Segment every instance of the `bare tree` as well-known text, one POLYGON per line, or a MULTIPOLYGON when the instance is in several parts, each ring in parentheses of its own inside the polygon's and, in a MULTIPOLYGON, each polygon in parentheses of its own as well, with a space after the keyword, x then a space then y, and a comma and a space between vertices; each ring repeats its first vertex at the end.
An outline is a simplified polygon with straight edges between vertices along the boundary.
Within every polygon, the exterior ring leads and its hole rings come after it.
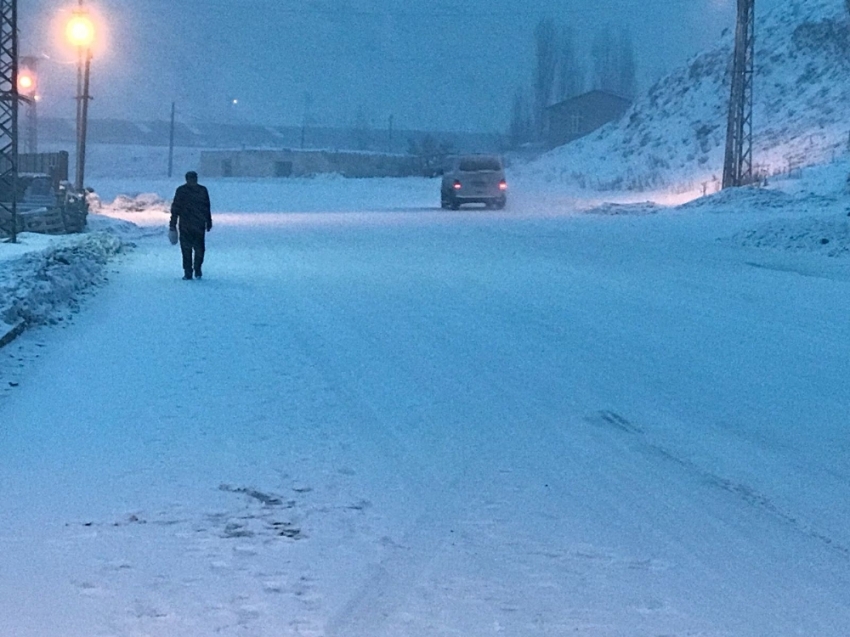
POLYGON ((535 29, 535 52, 536 60, 534 76, 534 119, 535 133, 538 139, 542 139, 544 133, 546 108, 550 105, 554 92, 559 53, 558 48, 558 29, 555 22, 552 18, 547 17, 540 20, 535 29))
POLYGON ((630 99, 634 99, 637 90, 636 67, 633 42, 630 33, 628 29, 622 29, 620 36, 617 64, 618 76, 617 88, 616 93, 621 96, 630 99))
POLYGON ((636 92, 636 66, 633 43, 630 33, 626 28, 621 31, 618 38, 614 37, 611 26, 607 25, 598 32, 593 41, 591 53, 593 64, 593 87, 632 99, 636 92))
POLYGON ((573 34, 571 30, 565 29, 561 34, 560 50, 557 75, 557 99, 564 100, 573 97, 582 93, 584 88, 584 70, 577 57, 575 51, 573 34))
POLYGON ((533 125, 527 98, 523 89, 518 88, 515 93, 512 106, 509 133, 510 144, 512 148, 517 148, 527 142, 531 141, 533 125))
POLYGON ((593 88, 614 92, 617 90, 618 78, 615 44, 610 25, 605 25, 595 36, 592 43, 591 51, 593 74, 593 88))

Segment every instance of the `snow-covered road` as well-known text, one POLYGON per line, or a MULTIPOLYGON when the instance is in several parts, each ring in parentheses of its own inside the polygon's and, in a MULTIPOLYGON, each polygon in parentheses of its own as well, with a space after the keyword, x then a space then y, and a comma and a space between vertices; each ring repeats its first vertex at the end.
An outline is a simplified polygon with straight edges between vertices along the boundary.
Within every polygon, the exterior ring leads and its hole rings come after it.
POLYGON ((178 252, 161 237, 144 239, 68 329, 37 329, 0 353, 0 378, 13 377, 20 386, 0 388, 0 629, 2 637, 248 636, 255 637, 615 636, 846 637, 850 632, 850 457, 848 373, 850 356, 850 275, 837 261, 761 253, 718 240, 757 222, 758 215, 664 213, 644 216, 542 215, 518 205, 506 213, 379 208, 365 201, 360 211, 216 214, 203 282, 181 282, 178 252))

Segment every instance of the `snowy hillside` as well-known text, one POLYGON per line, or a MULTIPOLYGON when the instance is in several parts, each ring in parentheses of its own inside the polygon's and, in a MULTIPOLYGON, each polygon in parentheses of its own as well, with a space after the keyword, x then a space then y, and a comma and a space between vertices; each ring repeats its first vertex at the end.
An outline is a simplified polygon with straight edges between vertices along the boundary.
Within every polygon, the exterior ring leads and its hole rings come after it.
MULTIPOLYGON (((722 172, 733 38, 732 28, 715 49, 699 55, 652 87, 619 122, 609 125, 593 135, 555 150, 521 171, 523 175, 555 184, 573 184, 601 190, 641 190, 660 186, 712 191, 722 172)), ((757 12, 754 142, 755 163, 769 174, 832 160, 847 149, 850 113, 845 105, 850 101, 850 25, 844 0, 789 0, 783 7, 766 14, 757 12)))

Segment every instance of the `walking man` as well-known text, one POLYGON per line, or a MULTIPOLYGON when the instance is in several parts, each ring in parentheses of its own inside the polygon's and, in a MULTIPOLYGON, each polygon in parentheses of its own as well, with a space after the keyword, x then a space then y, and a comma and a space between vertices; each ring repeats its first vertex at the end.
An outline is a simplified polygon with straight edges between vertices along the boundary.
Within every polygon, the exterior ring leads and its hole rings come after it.
POLYGON ((179 240, 181 248, 184 273, 183 280, 190 280, 194 277, 201 280, 205 251, 205 232, 209 232, 212 228, 212 223, 210 201, 207 188, 198 183, 198 176, 196 172, 192 171, 186 173, 186 183, 177 188, 171 208, 170 230, 175 231, 179 227, 179 240))

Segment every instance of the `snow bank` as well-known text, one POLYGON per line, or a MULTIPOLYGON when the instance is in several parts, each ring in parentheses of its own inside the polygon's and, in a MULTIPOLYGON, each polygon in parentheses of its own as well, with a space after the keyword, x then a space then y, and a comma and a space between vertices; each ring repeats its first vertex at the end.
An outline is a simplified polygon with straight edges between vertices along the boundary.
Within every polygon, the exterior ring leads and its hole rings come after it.
POLYGON ((99 212, 147 212, 158 211, 167 214, 170 210, 170 202, 154 193, 143 193, 135 196, 121 195, 117 196, 109 205, 99 204, 99 212))
POLYGON ((664 207, 652 202, 620 203, 614 203, 608 202, 598 206, 587 210, 587 214, 594 214, 610 216, 655 214, 665 209, 664 207))
POLYGON ((695 200, 676 208, 677 212, 739 215, 743 213, 769 215, 771 219, 756 224, 722 240, 732 245, 749 248, 764 248, 799 253, 808 253, 831 257, 850 256, 850 220, 847 216, 849 202, 846 196, 832 192, 826 194, 802 190, 797 192, 766 188, 748 187, 725 190, 714 195, 695 200))
POLYGON ((170 202, 156 193, 143 193, 134 195, 118 194, 111 203, 103 203, 98 195, 92 194, 89 198, 90 207, 89 228, 118 236, 125 240, 132 240, 155 235, 164 235, 167 231, 167 226, 170 215, 170 202))
POLYGON ((798 198, 779 190, 754 187, 728 189, 693 201, 679 206, 678 210, 683 212, 702 211, 721 213, 747 211, 783 211, 789 209, 797 201, 811 200, 812 195, 798 198))
MULTIPOLYGON (((131 246, 114 235, 102 231, 88 234, 54 239, 48 247, 13 258, 0 261, 0 338, 19 325, 55 324, 75 310, 84 292, 91 287, 104 282, 104 269, 109 260, 131 246)), ((29 235, 25 234, 20 237, 25 243, 29 235)))
POLYGON ((738 233, 729 239, 735 244, 746 247, 767 248, 795 252, 819 254, 830 257, 842 257, 850 255, 850 224, 847 217, 830 218, 780 219, 767 222, 754 229, 738 233))

